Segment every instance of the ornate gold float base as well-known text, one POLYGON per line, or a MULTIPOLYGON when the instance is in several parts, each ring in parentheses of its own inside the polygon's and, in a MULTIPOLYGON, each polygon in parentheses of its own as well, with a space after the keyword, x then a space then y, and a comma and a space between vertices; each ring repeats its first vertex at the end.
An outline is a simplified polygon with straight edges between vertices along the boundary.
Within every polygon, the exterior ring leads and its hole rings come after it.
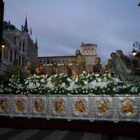
POLYGON ((54 118, 61 119, 65 119, 69 121, 74 120, 88 120, 92 122, 97 120, 104 121, 112 121, 116 123, 117 122, 123 121, 140 122, 140 112, 139 108, 140 104, 140 95, 116 95, 112 97, 113 96, 105 95, 96 95, 92 94, 86 95, 50 95, 44 96, 46 95, 31 95, 27 96, 23 95, 8 95, 2 94, 4 95, 0 95, 0 116, 19 117, 35 118, 35 117, 39 118, 54 119, 54 118))

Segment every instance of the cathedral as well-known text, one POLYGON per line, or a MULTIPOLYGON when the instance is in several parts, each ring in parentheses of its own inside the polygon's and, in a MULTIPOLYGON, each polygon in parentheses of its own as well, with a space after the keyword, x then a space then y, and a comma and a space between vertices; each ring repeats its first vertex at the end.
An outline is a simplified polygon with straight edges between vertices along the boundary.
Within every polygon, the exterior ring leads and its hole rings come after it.
POLYGON ((27 21, 27 17, 26 16, 24 25, 21 26, 21 30, 17 29, 14 25, 12 25, 9 20, 9 22, 4 21, 3 24, 3 39, 2 43, 3 43, 1 59, 1 70, 0 68, 1 73, 2 73, 7 70, 8 65, 12 65, 15 59, 16 61, 17 59, 18 65, 21 69, 25 66, 27 62, 30 62, 33 68, 37 66, 38 50, 37 38, 35 42, 34 42, 31 37, 31 33, 29 33, 28 25, 27 21))

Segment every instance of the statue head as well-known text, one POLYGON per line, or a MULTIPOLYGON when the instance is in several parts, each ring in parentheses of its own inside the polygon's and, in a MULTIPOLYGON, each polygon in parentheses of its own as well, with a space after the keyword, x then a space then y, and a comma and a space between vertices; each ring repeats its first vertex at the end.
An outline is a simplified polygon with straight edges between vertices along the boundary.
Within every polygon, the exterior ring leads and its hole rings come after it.
POLYGON ((118 57, 122 57, 123 55, 123 54, 122 50, 116 50, 116 53, 118 57))
POLYGON ((101 58, 100 57, 96 57, 95 60, 95 64, 100 64, 101 60, 101 58))
POLYGON ((81 54, 80 50, 76 50, 76 56, 78 55, 82 55, 81 54))
POLYGON ((111 58, 114 59, 118 56, 117 55, 115 52, 112 52, 110 55, 111 58))
POLYGON ((39 66, 39 70, 42 71, 43 69, 43 64, 40 64, 39 66))

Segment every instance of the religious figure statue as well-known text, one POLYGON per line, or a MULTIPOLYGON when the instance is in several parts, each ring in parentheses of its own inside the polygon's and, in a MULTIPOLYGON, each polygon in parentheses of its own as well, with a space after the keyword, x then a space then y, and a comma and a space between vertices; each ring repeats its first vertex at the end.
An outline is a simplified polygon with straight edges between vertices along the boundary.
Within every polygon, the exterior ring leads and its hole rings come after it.
POLYGON ((24 67, 23 72, 24 78, 26 78, 30 76, 31 76, 31 62, 29 60, 24 67))
POLYGON ((108 59, 107 64, 105 66, 104 72, 109 72, 113 77, 115 73, 115 60, 117 56, 118 55, 114 52, 113 51, 110 55, 111 59, 108 59))
POLYGON ((24 71, 28 72, 26 73, 31 73, 31 62, 29 60, 24 67, 24 71))
POLYGON ((110 73, 114 72, 115 64, 115 60, 117 56, 118 55, 114 52, 113 51, 110 55, 111 59, 108 59, 107 64, 105 66, 105 70, 103 71, 108 72, 112 72, 110 73))
POLYGON ((39 63, 39 66, 35 68, 35 74, 39 75, 43 75, 46 74, 46 73, 43 67, 43 66, 42 62, 40 65, 39 63))
POLYGON ((35 109, 37 112, 41 112, 43 110, 43 106, 42 101, 41 99, 37 99, 34 104, 35 108, 35 109))
POLYGON ((7 100, 3 99, 3 101, 2 99, 0 103, 1 109, 1 110, 6 111, 8 109, 8 105, 7 100))
POLYGON ((112 67, 112 60, 110 59, 109 58, 105 66, 104 72, 108 72, 111 71, 112 67))
POLYGON ((58 66, 56 60, 55 62, 54 60, 53 65, 51 69, 51 75, 58 74, 59 74, 58 66))
POLYGON ((98 58, 95 58, 95 65, 93 67, 93 72, 96 73, 101 74, 102 72, 102 66, 100 62, 101 62, 101 58, 100 57, 96 57, 98 58))
POLYGON ((86 61, 84 57, 81 53, 80 50, 76 50, 76 60, 75 61, 76 65, 78 65, 79 70, 77 71, 81 74, 84 70, 85 72, 85 67, 86 61))
POLYGON ((75 104, 77 114, 82 115, 86 110, 85 102, 82 100, 77 100, 76 102, 76 106, 75 104))
POLYGON ((62 113, 64 109, 64 105, 62 100, 59 99, 55 101, 54 104, 54 109, 56 113, 62 113))
POLYGON ((64 66, 62 70, 62 74, 63 73, 69 77, 71 78, 72 76, 72 71, 70 67, 66 64, 64 64, 64 66))
POLYGON ((72 63, 72 78, 75 79, 78 77, 80 73, 79 72, 79 67, 74 60, 72 63))
POLYGON ((115 52, 119 53, 120 57, 124 63, 128 68, 131 68, 131 62, 130 58, 123 54, 122 50, 118 50, 115 52))
POLYGON ((131 68, 132 67, 127 67, 127 65, 123 59, 121 58, 123 58, 122 54, 123 54, 121 50, 117 50, 116 52, 117 56, 114 60, 115 66, 115 71, 116 73, 123 82, 128 83, 133 83, 140 82, 140 77, 136 75, 134 75, 134 73, 131 68))
POLYGON ((114 52, 113 52, 110 54, 112 66, 115 67, 115 59, 117 58, 117 54, 114 52))
POLYGON ((123 101, 122 104, 122 110, 125 115, 128 116, 132 114, 134 110, 134 106, 132 101, 133 100, 127 99, 123 101))
POLYGON ((17 109, 19 111, 24 111, 25 107, 25 101, 22 99, 18 99, 16 103, 17 109))

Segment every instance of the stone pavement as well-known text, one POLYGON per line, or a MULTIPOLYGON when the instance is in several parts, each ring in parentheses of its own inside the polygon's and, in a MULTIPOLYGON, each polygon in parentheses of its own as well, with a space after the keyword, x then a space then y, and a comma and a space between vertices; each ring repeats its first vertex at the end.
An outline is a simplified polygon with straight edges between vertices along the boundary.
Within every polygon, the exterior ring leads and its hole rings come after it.
POLYGON ((23 129, 5 128, 0 128, 0 140, 137 140, 139 139, 131 136, 109 135, 105 134, 102 134, 94 133, 79 131, 65 131, 53 130, 29 129, 23 129))

